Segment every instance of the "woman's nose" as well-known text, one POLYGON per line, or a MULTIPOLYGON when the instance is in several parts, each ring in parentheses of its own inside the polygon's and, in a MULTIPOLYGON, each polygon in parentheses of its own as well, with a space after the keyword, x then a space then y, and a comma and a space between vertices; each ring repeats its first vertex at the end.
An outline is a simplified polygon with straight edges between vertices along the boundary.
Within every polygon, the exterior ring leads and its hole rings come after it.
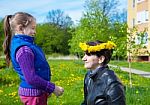
POLYGON ((86 55, 84 55, 82 59, 84 62, 86 59, 86 55))

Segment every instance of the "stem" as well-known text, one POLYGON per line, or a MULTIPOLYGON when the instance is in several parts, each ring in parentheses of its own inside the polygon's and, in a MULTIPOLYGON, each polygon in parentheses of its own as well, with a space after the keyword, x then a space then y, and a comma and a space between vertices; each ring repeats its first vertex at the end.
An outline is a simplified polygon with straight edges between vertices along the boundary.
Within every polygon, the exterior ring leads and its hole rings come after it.
POLYGON ((130 83, 130 88, 132 88, 132 79, 131 66, 131 56, 129 52, 129 60, 128 58, 129 66, 129 78, 130 82, 129 85, 130 83))
POLYGON ((57 105, 60 105, 59 101, 59 97, 58 96, 56 97, 57 101, 57 105))

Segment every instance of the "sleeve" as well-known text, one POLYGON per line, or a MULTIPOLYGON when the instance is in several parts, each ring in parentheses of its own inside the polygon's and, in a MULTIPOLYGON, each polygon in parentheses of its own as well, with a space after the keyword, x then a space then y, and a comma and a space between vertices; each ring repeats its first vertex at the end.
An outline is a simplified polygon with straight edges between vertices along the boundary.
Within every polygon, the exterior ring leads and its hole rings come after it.
POLYGON ((84 83, 84 99, 82 103, 80 104, 83 105, 87 105, 86 102, 87 91, 85 87, 86 87, 84 83))
POLYGON ((16 59, 19 64, 21 69, 26 81, 27 81, 28 84, 32 85, 32 86, 43 90, 49 93, 52 93, 53 92, 55 88, 55 84, 52 83, 43 79, 37 75, 36 75, 34 67, 34 54, 30 48, 26 46, 24 46, 20 48, 19 49, 16 53, 16 59))
POLYGON ((107 91, 107 94, 108 102, 112 104, 110 105, 126 105, 125 100, 124 86, 119 82, 118 81, 114 83, 111 83, 107 91))
POLYGON ((84 99, 82 103, 80 104, 83 105, 87 105, 87 101, 86 103, 87 99, 87 86, 86 85, 87 81, 87 77, 88 73, 85 75, 84 82, 84 99))

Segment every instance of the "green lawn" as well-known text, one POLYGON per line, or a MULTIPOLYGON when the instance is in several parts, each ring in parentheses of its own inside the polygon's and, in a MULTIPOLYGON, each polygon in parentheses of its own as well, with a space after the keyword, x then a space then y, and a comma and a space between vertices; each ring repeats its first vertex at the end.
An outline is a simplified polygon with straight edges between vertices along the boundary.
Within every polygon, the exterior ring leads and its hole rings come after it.
MULTIPOLYGON (((58 98, 57 97, 53 95, 49 98, 48 103, 50 105, 80 105, 83 99, 83 79, 86 72, 86 71, 83 67, 83 63, 80 61, 72 61, 56 60, 52 60, 54 61, 49 61, 50 67, 51 65, 52 77, 52 82, 53 82, 57 85, 63 86, 65 90, 64 95, 58 98)), ((133 75, 132 78, 133 87, 131 89, 129 86, 129 78, 128 73, 122 71, 117 68, 112 68, 117 74, 118 76, 126 87, 126 99, 127 105, 148 105, 150 102, 149 98, 150 96, 150 89, 149 85, 150 83, 150 79, 144 78, 142 77, 137 75, 133 75)), ((11 69, 1 69, 0 72, 0 105, 21 105, 21 103, 18 96, 17 90, 19 82, 19 80, 17 74, 11 69)))
MULTIPOLYGON (((132 68, 144 71, 149 72, 150 72, 150 62, 131 62, 131 68, 132 68)), ((128 67, 128 62, 126 61, 112 61, 109 63, 115 65, 119 66, 128 67)))

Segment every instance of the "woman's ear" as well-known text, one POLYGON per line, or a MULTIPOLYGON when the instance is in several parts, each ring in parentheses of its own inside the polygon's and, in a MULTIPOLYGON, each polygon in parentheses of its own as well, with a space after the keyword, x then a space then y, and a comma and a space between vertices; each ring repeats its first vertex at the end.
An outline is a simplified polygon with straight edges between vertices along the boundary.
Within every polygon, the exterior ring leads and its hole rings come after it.
POLYGON ((102 56, 99 57, 99 64, 102 64, 104 62, 105 58, 106 57, 102 55, 102 56))

